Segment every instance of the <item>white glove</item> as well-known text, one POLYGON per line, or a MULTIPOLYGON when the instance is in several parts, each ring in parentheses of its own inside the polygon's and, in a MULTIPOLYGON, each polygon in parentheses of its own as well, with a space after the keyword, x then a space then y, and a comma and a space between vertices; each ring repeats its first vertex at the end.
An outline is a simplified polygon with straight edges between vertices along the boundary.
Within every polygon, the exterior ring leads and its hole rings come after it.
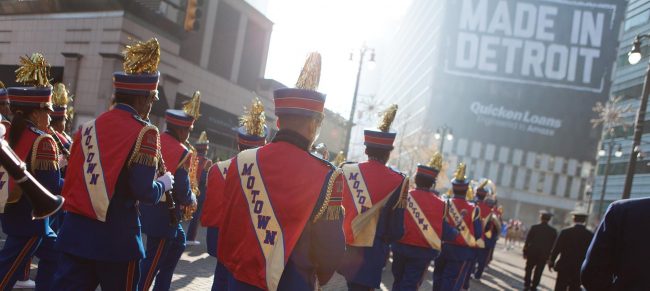
POLYGON ((173 186, 174 182, 174 177, 170 172, 166 172, 164 175, 157 178, 157 181, 162 183, 164 187, 164 190, 165 192, 171 190, 173 186))

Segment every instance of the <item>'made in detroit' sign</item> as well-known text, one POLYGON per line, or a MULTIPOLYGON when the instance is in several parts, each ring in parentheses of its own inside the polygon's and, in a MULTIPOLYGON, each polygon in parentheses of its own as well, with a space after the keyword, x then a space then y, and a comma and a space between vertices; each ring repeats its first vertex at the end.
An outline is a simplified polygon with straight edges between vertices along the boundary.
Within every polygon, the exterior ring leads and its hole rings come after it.
POLYGON ((445 72, 449 74, 523 84, 538 85, 600 93, 605 89, 605 74, 596 68, 608 67, 604 63, 609 52, 603 54, 604 36, 616 35, 614 22, 617 6, 613 4, 576 1, 577 0, 455 0, 450 3, 447 29, 457 32, 448 34, 447 43, 449 57, 445 60, 445 72))

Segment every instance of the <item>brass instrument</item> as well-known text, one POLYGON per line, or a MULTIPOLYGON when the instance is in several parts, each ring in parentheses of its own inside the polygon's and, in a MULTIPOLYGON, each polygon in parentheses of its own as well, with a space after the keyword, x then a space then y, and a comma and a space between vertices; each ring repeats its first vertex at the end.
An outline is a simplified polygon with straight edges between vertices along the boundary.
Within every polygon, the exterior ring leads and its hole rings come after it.
POLYGON ((64 197, 53 195, 32 176, 26 169, 26 165, 13 151, 5 140, 0 140, 0 164, 15 181, 18 186, 22 189, 23 193, 33 207, 32 214, 33 219, 43 219, 56 213, 64 204, 64 197))
MULTIPOLYGON (((198 161, 198 157, 195 149, 191 144, 186 142, 185 144, 189 151, 188 155, 191 155, 190 159, 190 167, 188 173, 190 180, 190 186, 191 190, 198 198, 199 194, 200 196, 198 176, 199 177, 198 161)), ((182 220, 187 221, 192 220, 193 216, 197 209, 197 205, 193 204, 194 205, 185 205, 181 206, 182 212, 182 220)))
MULTIPOLYGON (((166 203, 170 218, 170 226, 176 226, 179 222, 178 218, 176 214, 176 207, 173 196, 172 191, 173 190, 169 190, 164 193, 166 199, 165 203, 166 203)), ((158 173, 159 177, 165 174, 167 171, 162 155, 158 150, 158 173)))

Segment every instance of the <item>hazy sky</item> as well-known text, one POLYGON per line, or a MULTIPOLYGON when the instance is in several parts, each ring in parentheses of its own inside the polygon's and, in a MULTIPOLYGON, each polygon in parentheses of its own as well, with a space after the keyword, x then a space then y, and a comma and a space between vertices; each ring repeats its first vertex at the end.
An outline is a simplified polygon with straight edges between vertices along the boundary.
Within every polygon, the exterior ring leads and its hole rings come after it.
MULTIPOLYGON (((358 62, 349 60, 350 52, 358 49, 365 41, 372 46, 382 42, 389 31, 394 31, 394 25, 404 13, 411 1, 407 0, 269 0, 267 8, 267 15, 274 23, 266 72, 266 78, 274 79, 288 86, 293 86, 298 76, 307 55, 312 51, 319 51, 324 58, 319 91, 328 95, 326 107, 342 114, 347 118, 351 104, 358 62)), ((378 64, 382 61, 377 58, 378 64)))

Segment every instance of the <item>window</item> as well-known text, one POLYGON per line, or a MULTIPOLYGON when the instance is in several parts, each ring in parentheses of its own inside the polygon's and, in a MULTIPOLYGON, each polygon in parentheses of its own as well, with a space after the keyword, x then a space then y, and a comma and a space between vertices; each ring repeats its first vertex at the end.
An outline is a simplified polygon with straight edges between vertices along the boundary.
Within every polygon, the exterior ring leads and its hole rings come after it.
POLYGON ((625 21, 624 27, 624 31, 627 31, 645 24, 648 20, 650 17, 650 10, 646 10, 636 15, 629 18, 625 21))

